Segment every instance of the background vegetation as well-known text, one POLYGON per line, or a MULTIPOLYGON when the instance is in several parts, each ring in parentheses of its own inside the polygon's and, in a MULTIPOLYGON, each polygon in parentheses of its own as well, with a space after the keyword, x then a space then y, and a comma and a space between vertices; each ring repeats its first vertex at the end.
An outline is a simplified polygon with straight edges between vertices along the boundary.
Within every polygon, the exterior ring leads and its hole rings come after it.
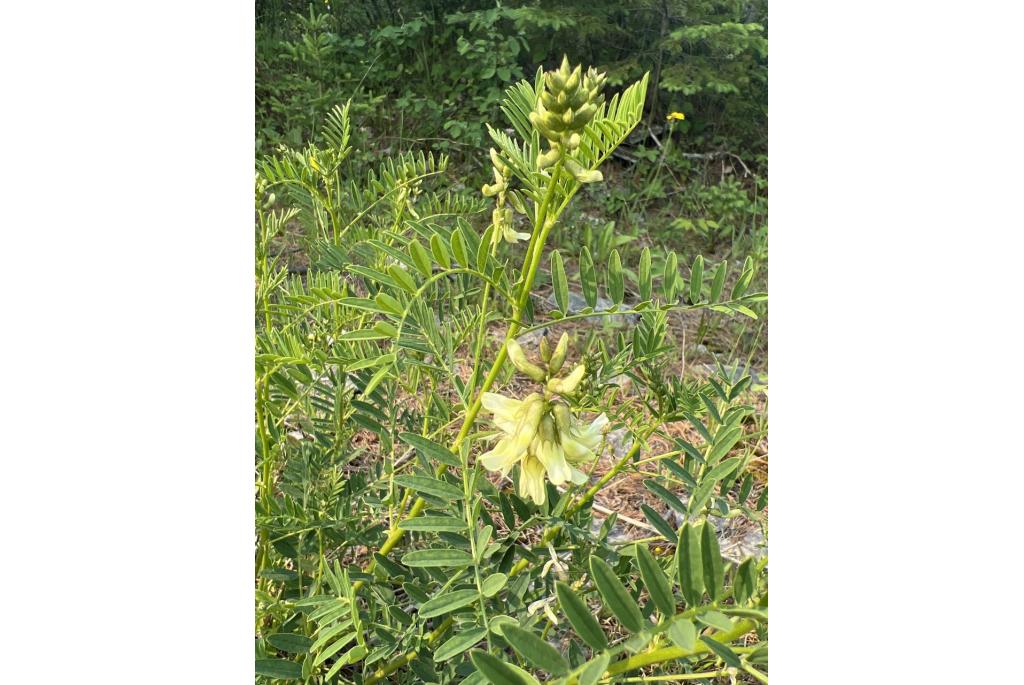
POLYGON ((484 127, 497 111, 505 88, 523 78, 531 78, 538 65, 554 66, 565 53, 575 63, 591 64, 608 73, 609 86, 615 88, 651 73, 643 120, 604 171, 609 183, 587 196, 567 219, 566 242, 597 241, 606 222, 615 221, 616 240, 636 253, 648 244, 690 253, 697 250, 738 261, 752 255, 762 278, 767 274, 767 0, 527 2, 355 0, 333 4, 309 4, 301 0, 261 0, 256 3, 257 39, 256 69, 257 155, 271 153, 281 144, 296 146, 317 138, 329 110, 351 99, 353 153, 349 168, 362 169, 383 155, 414 151, 445 153, 452 160, 448 173, 454 189, 475 188, 490 180, 487 159, 479 153, 490 144, 484 127), (666 121, 672 111, 686 115, 682 121, 666 121))
POLYGON ((338 5, 257 1, 256 162, 257 676, 264 681, 529 683, 543 671, 550 682, 604 682, 664 676, 707 682, 767 681, 767 344, 765 340, 767 243, 767 2, 363 2, 338 5), (480 468, 476 443, 489 440, 491 425, 480 412, 480 393, 491 388, 522 398, 531 388, 505 361, 516 338, 536 358, 539 339, 556 326, 573 340, 569 363, 587 368, 580 390, 565 396, 575 414, 606 412, 612 424, 586 486, 554 489, 538 504, 480 468), (538 163, 543 140, 525 119, 543 90, 537 69, 555 69, 563 57, 607 73, 605 102, 576 156, 590 176, 538 163), (516 227, 531 239, 504 244, 491 209, 504 207, 506 182, 516 227))

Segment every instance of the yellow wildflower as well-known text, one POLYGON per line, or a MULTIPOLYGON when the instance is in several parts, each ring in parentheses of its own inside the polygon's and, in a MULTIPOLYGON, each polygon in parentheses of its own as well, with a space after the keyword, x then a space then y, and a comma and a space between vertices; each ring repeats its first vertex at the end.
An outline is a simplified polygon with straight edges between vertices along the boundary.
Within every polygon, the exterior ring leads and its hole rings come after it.
POLYGON ((519 465, 519 495, 542 505, 546 498, 545 477, 557 486, 572 481, 578 485, 585 483, 588 477, 575 465, 594 461, 608 419, 603 413, 588 426, 581 424, 565 402, 554 397, 555 393, 564 395, 573 393, 585 374, 585 368, 581 363, 565 378, 552 378, 564 361, 568 340, 564 334, 553 354, 541 354, 549 358, 545 369, 530 362, 518 344, 511 340, 508 346, 510 357, 517 369, 538 382, 546 382, 544 395, 534 392, 521 401, 488 392, 482 395, 482 407, 492 414, 494 424, 504 434, 492 449, 479 458, 485 468, 507 475, 514 466, 519 465))
POLYGON ((676 111, 672 111, 667 117, 667 120, 671 122, 672 121, 680 121, 685 119, 684 113, 676 111))

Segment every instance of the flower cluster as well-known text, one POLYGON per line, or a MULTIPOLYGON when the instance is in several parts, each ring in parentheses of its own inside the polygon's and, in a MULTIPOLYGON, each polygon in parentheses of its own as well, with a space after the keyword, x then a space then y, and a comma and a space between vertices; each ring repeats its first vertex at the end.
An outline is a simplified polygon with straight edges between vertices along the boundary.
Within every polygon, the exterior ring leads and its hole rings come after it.
POLYGON ((496 196, 496 206, 492 213, 492 223, 494 227, 494 242, 503 239, 510 243, 514 243, 520 240, 529 240, 531 236, 527 233, 514 231, 513 222, 513 210, 505 204, 509 200, 518 212, 526 214, 525 207, 516 192, 509 190, 508 183, 513 171, 501 158, 494 148, 489 149, 495 183, 491 184, 485 184, 482 188, 482 194, 486 197, 496 196))
POLYGON ((555 395, 572 395, 586 374, 584 364, 577 365, 569 375, 563 378, 555 377, 565 361, 568 345, 568 335, 564 334, 553 352, 549 349, 544 338, 541 344, 541 357, 545 363, 543 367, 530 362, 520 346, 513 339, 508 343, 509 356, 516 368, 534 380, 546 383, 543 393, 532 393, 522 400, 517 400, 494 393, 484 393, 482 400, 483 408, 492 413, 495 426, 504 434, 494 448, 480 457, 481 463, 488 469, 506 475, 515 465, 519 464, 519 495, 542 505, 546 499, 545 476, 555 485, 571 482, 582 485, 588 478, 577 466, 594 460, 608 419, 603 413, 589 425, 583 425, 573 414, 566 402, 555 395))
POLYGON ((544 73, 545 87, 529 116, 530 120, 550 143, 549 151, 539 156, 538 160, 540 168, 551 166, 564 156, 564 166, 581 184, 603 180, 600 171, 585 169, 568 156, 580 146, 582 132, 588 123, 593 120, 604 99, 601 92, 607 76, 590 67, 585 75, 578 64, 573 70, 565 56, 559 69, 544 73))

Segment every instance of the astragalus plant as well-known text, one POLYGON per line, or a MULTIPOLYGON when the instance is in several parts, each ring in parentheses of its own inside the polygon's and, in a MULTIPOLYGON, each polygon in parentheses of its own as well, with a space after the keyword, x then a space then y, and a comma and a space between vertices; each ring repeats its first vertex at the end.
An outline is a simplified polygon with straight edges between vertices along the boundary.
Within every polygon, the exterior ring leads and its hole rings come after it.
POLYGON ((766 490, 754 501, 745 445, 750 377, 682 378, 669 366, 680 352, 667 336, 671 311, 708 309, 723 315, 752 316, 751 263, 729 280, 725 262, 710 267, 697 255, 684 278, 673 253, 655 275, 649 249, 631 271, 613 250, 606 264, 596 264, 586 247, 574 259, 579 271, 570 275, 560 252, 544 249, 582 183, 602 183, 601 165, 641 120, 647 78, 606 99, 603 75, 564 63, 560 68, 509 88, 502 108, 511 128, 490 127, 493 182, 468 199, 433 188, 447 161, 424 155, 387 160, 365 179, 344 179, 349 127, 347 108, 336 108, 321 140, 261 162, 258 176, 256 416, 257 429, 256 668, 258 679, 320 683, 636 683, 638 678, 767 680, 767 559, 723 560, 713 520, 761 516, 766 490), (644 506, 654 537, 625 541, 609 537, 617 516, 595 511, 594 498, 606 484, 627 471, 646 474, 645 486, 673 512, 644 506), (267 247, 289 222, 298 222, 311 263, 306 275, 288 277, 267 247), (623 316, 636 324, 609 340, 578 335, 580 325, 623 316), (535 287, 542 278, 552 285, 554 309, 542 313, 535 287), (702 440, 685 441, 666 429, 688 423, 702 440), (570 308, 572 290, 580 291, 587 306, 570 308))

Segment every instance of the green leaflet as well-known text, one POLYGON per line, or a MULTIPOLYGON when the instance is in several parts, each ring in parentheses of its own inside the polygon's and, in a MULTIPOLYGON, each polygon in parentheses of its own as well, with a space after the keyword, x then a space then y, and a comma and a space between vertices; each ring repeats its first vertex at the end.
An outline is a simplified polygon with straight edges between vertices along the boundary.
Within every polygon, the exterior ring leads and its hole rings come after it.
POLYGON ((388 267, 388 272, 400 287, 411 293, 415 293, 418 288, 416 281, 406 270, 396 265, 392 265, 388 267))
POLYGON ((723 260, 717 266, 712 279, 712 283, 709 295, 709 302, 717 302, 721 295, 724 286, 727 270, 727 261, 723 260))
POLYGON ((638 270, 638 288, 641 301, 647 301, 651 299, 652 286, 651 263, 651 255, 649 247, 645 247, 641 254, 638 270))
POLYGON ((676 300, 676 296, 678 279, 678 259, 675 252, 670 252, 666 259, 663 270, 663 279, 662 286, 664 297, 666 302, 674 304, 676 300))
POLYGON ((557 581, 555 585, 557 598, 570 623, 582 639, 594 650, 604 650, 608 644, 607 639, 591 610, 583 600, 576 595, 568 585, 561 581, 557 581))
POLYGON ((413 447, 425 457, 433 459, 437 461, 448 465, 457 467, 461 465, 458 457, 445 447, 422 436, 412 433, 405 432, 398 435, 400 439, 413 447))
POLYGON ((691 268, 691 278, 689 296, 691 304, 698 304, 701 300, 703 282, 704 260, 702 255, 697 255, 695 258, 691 268))
POLYGON ((717 602, 723 595, 724 569, 716 532, 710 520, 706 520, 703 525, 701 531, 702 570, 705 587, 709 596, 713 602, 717 602))
POLYGON ((280 651, 296 654, 307 653, 314 642, 306 636, 294 633, 277 633, 267 637, 267 642, 280 651))
POLYGON ((404 487, 408 487, 419 493, 424 493, 451 500, 460 500, 465 497, 461 489, 449 483, 425 476, 402 475, 395 477, 394 481, 398 484, 404 487))
POLYGON ((499 572, 490 575, 481 582, 481 589, 485 597, 491 598, 504 588, 508 581, 507 574, 499 572))
POLYGON ((460 226, 453 232, 451 238, 451 251, 458 263, 465 268, 469 268, 470 264, 468 250, 465 237, 460 226))
POLYGON ((561 654, 547 642, 532 632, 513 625, 508 625, 503 630, 502 634, 505 639, 522 658, 533 666, 544 670, 553 675, 565 675, 569 669, 569 664, 561 654))
POLYGON ((579 677, 579 685, 596 685, 607 669, 610 661, 610 656, 606 653, 602 653, 594 658, 581 673, 579 677))
POLYGON ((417 612, 421 618, 429 618, 445 614, 469 604, 478 598, 479 596, 476 590, 468 589, 463 590, 455 590, 433 598, 422 605, 417 612))
POLYGON ((682 514, 686 513, 686 507, 680 499, 658 483, 650 479, 646 479, 643 483, 645 487, 657 496, 677 512, 682 514))
POLYGON ((414 531, 429 531, 438 532, 442 531, 453 532, 461 532, 467 529, 467 523, 463 520, 448 516, 420 516, 413 518, 404 520, 400 522, 398 527, 403 530, 414 531))
POLYGON ((703 477, 698 488, 695 489, 689 503, 689 510, 691 514, 697 513, 706 502, 716 484, 735 469, 741 460, 741 457, 733 457, 722 462, 703 477))
POLYGON ((675 612, 676 604, 669 581, 667 577, 645 544, 637 544, 637 557, 636 557, 641 576, 653 602, 664 616, 672 616, 675 612))
POLYGON ((585 246, 580 255, 580 271, 581 285, 586 303, 591 308, 595 307, 597 302, 597 276, 592 257, 589 248, 585 246))
POLYGON ((464 652, 478 642, 484 639, 487 633, 487 628, 473 628, 458 633, 439 646, 432 657, 435 662, 440 662, 445 661, 464 652))
POLYGON ((600 595, 613 614, 626 629, 632 632, 640 632, 644 626, 644 621, 638 605, 620 581, 615 573, 609 565, 598 557, 592 556, 590 560, 590 569, 600 595))
POLYGON ((470 652, 472 662, 479 672, 486 676, 490 682, 496 685, 539 685, 538 681, 523 670, 506 663, 491 654, 478 650, 474 650, 470 652))
POLYGON ((742 664, 736 654, 727 646, 707 636, 701 636, 701 640, 717 655, 729 666, 735 668, 741 668, 742 664))
POLYGON ((608 292, 610 299, 616 304, 622 304, 624 297, 624 280, 621 259, 618 250, 616 249, 612 251, 609 261, 607 278, 608 292))
POLYGON ((569 293, 567 280, 561 256, 558 250, 553 250, 550 255, 550 259, 551 279, 556 303, 560 311, 564 314, 568 314, 569 310, 569 293))
POLYGON ((431 252, 434 258, 441 267, 446 270, 451 268, 451 263, 449 253, 447 248, 439 235, 435 233, 431 236, 430 240, 431 252))
POLYGON ((301 665, 297 663, 281 659, 255 659, 255 671, 257 675, 261 675, 275 679, 286 680, 296 680, 301 679, 302 675, 301 665))
POLYGON ((408 246, 409 252, 416 267, 424 277, 429 278, 432 273, 432 266, 431 255, 418 240, 412 239, 408 246))
POLYGON ((460 567, 472 565, 473 561, 469 553, 462 550, 447 548, 435 548, 431 549, 419 550, 406 553, 402 558, 401 563, 409 567, 460 567))
POLYGON ((697 632, 694 623, 688 619, 680 618, 672 622, 667 631, 668 636, 676 646, 688 651, 692 651, 696 648, 697 632))
POLYGON ((680 584, 684 598, 691 607, 698 606, 701 601, 703 593, 703 577, 702 560, 697 529, 689 523, 685 523, 680 531, 677 549, 677 564, 680 584))
POLYGON ((676 532, 668 522, 655 510, 646 504, 642 504, 641 509, 647 519, 656 530, 668 541, 674 541, 676 537, 676 532))

